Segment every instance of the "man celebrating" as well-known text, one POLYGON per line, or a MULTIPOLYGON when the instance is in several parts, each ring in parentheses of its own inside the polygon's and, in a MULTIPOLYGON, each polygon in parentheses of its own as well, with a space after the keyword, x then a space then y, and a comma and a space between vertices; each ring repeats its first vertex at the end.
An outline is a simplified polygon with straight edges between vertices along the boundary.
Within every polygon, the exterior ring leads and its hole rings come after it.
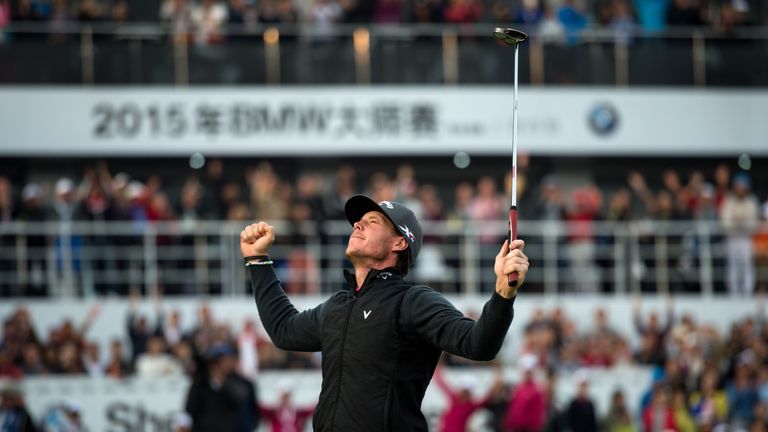
POLYGON ((264 222, 247 226, 241 233, 241 250, 252 281, 256 303, 264 326, 276 347, 296 351, 322 351, 322 389, 313 419, 313 430, 318 431, 428 431, 427 421, 419 408, 442 351, 474 360, 492 360, 499 351, 512 320, 514 298, 528 271, 528 259, 523 253, 523 241, 505 242, 495 260, 496 288, 477 321, 467 318, 440 294, 425 285, 415 285, 403 279, 418 255, 422 241, 422 229, 413 212, 396 202, 384 201, 378 204, 368 197, 357 195, 346 201, 345 213, 353 228, 345 254, 354 267, 354 273, 345 271, 349 289, 339 291, 315 308, 299 313, 287 298, 271 265, 268 251, 275 238, 273 227, 264 222), (519 274, 517 286, 508 286, 508 275, 514 272, 519 274))

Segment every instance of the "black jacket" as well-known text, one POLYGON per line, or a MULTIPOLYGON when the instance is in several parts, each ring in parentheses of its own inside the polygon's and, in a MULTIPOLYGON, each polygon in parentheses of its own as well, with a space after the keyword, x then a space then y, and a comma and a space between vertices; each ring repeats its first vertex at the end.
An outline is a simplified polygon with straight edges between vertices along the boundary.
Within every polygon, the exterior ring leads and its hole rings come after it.
POLYGON ((273 269, 268 266, 250 266, 250 274, 260 317, 269 336, 278 348, 296 351, 322 351, 322 389, 313 419, 313 427, 316 432, 331 431, 428 431, 428 426, 420 408, 423 397, 442 351, 477 360, 492 360, 499 351, 513 317, 513 300, 507 300, 494 293, 477 322, 465 317, 440 294, 428 287, 406 282, 395 269, 371 270, 360 291, 356 293, 354 275, 346 273, 349 289, 340 291, 315 308, 299 313, 287 298, 273 269))

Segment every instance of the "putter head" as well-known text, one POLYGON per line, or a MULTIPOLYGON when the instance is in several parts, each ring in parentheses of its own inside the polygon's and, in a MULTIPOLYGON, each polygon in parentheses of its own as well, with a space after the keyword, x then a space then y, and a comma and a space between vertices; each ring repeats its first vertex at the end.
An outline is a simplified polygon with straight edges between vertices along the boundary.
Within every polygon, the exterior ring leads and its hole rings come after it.
POLYGON ((528 39, 528 35, 522 31, 511 28, 496 28, 494 32, 494 36, 509 45, 516 45, 522 43, 528 39))

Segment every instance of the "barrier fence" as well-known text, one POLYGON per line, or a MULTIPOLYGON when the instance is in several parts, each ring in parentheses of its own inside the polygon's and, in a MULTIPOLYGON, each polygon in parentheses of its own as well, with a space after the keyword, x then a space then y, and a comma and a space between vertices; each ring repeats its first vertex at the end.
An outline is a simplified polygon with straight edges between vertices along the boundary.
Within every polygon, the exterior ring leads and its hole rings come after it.
MULTIPOLYGON (((0 84, 79 84, 92 85, 137 84, 191 85, 200 84, 295 84, 301 85, 352 84, 488 84, 512 83, 513 57, 505 46, 497 44, 491 36, 494 24, 439 25, 429 24, 315 26, 311 24, 271 26, 259 25, 230 25, 222 28, 223 43, 194 45, 189 34, 174 33, 172 26, 164 23, 65 23, 15 22, 5 28, 5 43, 0 43, 0 84)), ((768 31, 763 27, 738 28, 726 33, 707 27, 673 27, 661 32, 645 32, 635 28, 593 28, 556 35, 540 33, 537 28, 520 27, 532 35, 520 56, 520 80, 522 84, 545 85, 594 85, 611 86, 644 85, 713 87, 768 87, 768 31)))
MULTIPOLYGON (((157 223, 109 222, 35 223, 15 222, 0 224, 0 286, 4 295, 63 297, 105 295, 124 295, 134 288, 149 293, 161 288, 166 295, 240 295, 249 291, 239 248, 239 234, 245 222, 208 221, 189 223, 180 221, 157 223)), ((548 294, 572 292, 627 294, 643 292, 713 294, 726 291, 726 234, 717 222, 660 221, 568 223, 520 221, 519 231, 526 244, 525 250, 532 263, 527 279, 528 290, 548 294)), ((493 262, 507 229, 505 221, 478 223, 467 221, 424 222, 424 246, 410 277, 448 293, 473 294, 490 292, 494 285, 493 262)), ((279 275, 289 294, 321 294, 336 291, 344 282, 342 269, 350 266, 343 255, 351 228, 346 221, 329 221, 322 223, 275 223, 277 240, 271 251, 279 275)), ((757 262, 757 273, 765 272, 767 264, 757 262)))

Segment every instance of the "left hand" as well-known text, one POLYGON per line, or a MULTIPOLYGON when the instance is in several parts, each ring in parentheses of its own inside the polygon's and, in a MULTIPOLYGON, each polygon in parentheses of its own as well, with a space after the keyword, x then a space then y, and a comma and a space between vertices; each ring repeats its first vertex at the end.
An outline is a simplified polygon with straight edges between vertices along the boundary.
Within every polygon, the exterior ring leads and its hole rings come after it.
POLYGON ((499 253, 496 257, 494 267, 494 271, 496 275, 496 292, 503 297, 509 299, 515 296, 519 287, 522 286, 529 267, 528 257, 523 253, 524 245, 524 240, 516 239, 510 246, 506 239, 499 253), (518 275, 518 281, 516 287, 510 287, 508 281, 508 275, 516 271, 518 275))

